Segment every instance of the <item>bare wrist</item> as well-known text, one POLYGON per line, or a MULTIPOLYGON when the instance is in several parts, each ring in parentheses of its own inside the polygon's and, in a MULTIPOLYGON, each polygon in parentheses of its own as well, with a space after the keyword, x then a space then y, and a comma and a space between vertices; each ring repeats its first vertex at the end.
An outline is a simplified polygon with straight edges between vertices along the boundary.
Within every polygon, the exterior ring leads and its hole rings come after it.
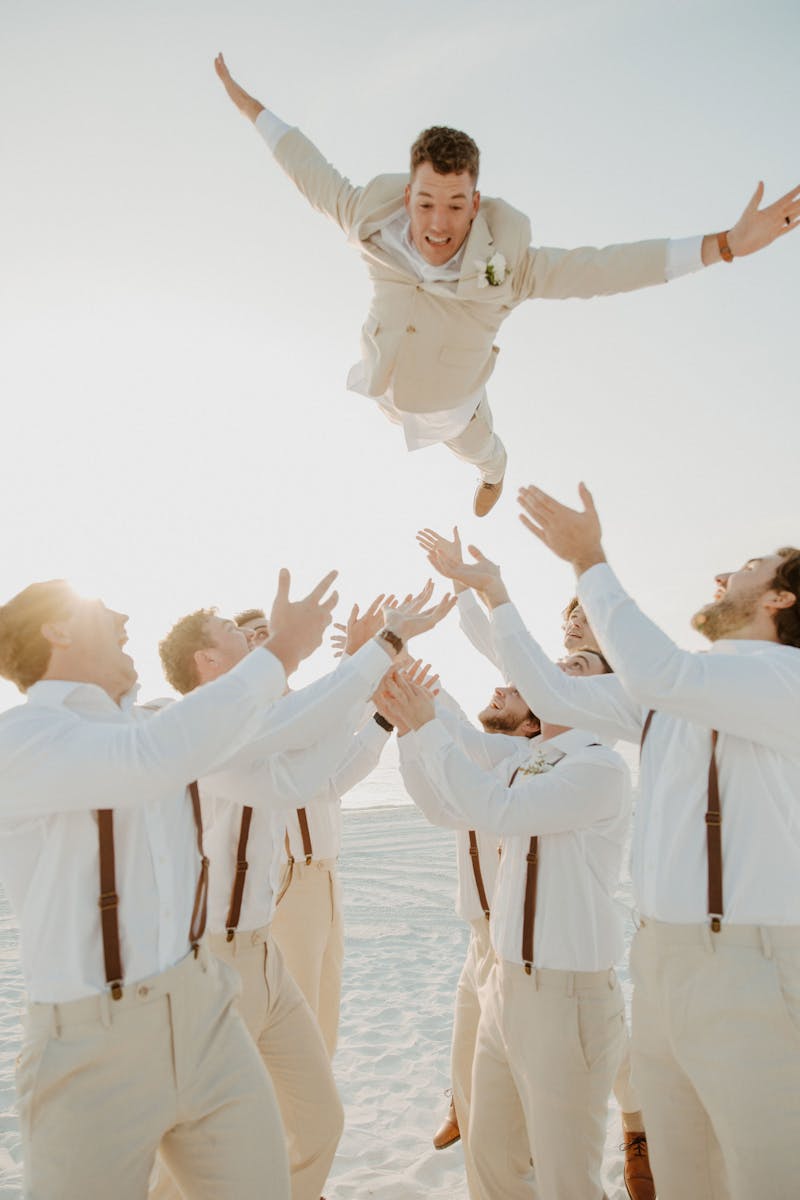
POLYGON ((271 635, 258 649, 267 650, 281 662, 287 678, 297 670, 301 658, 291 638, 284 634, 278 632, 271 635))
POLYGON ((483 594, 487 607, 491 610, 509 602, 509 598, 507 590, 502 581, 498 581, 498 583, 492 585, 483 594))
POLYGON ((576 577, 580 577, 583 573, 595 565, 608 561, 601 546, 584 554, 573 560, 572 564, 576 574, 576 577))

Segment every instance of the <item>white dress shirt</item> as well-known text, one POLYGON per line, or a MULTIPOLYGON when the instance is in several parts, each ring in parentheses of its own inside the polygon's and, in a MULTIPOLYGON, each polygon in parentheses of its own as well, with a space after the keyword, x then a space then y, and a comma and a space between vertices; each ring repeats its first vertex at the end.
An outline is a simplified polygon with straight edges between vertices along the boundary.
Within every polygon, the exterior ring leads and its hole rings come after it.
POLYGON ((638 609, 607 564, 599 564, 580 576, 578 594, 596 637, 617 674, 588 679, 568 677, 551 664, 527 631, 512 604, 497 607, 493 615, 496 649, 527 702, 548 721, 590 724, 605 735, 638 742, 647 710, 656 709, 641 763, 641 792, 634 825, 632 873, 637 904, 643 915, 674 924, 707 921, 706 811, 711 728, 720 731, 717 752, 721 798, 724 922, 733 924, 800 925, 800 676, 800 649, 768 642, 722 639, 700 654, 681 650, 638 609))
POLYGON ((118 707, 102 689, 92 684, 42 681, 29 688, 27 702, 0 715, 0 875, 20 926, 22 969, 30 1001, 63 1002, 106 990, 99 912, 99 858, 96 808, 113 808, 121 956, 127 983, 164 971, 185 956, 199 864, 192 810, 186 791, 187 783, 211 769, 248 741, 261 726, 264 707, 281 695, 287 684, 282 666, 272 654, 259 648, 223 677, 155 714, 132 707, 132 699, 118 707))
POLYGON ((401 738, 401 773, 411 796, 431 822, 457 828, 478 828, 502 836, 503 845, 492 908, 491 940, 499 957, 521 965, 527 857, 531 836, 539 835, 539 865, 534 941, 534 967, 572 971, 606 970, 621 959, 624 949, 621 914, 614 899, 630 811, 630 783, 627 768, 618 754, 604 746, 592 745, 594 735, 574 729, 528 748, 521 762, 533 762, 540 754, 553 768, 537 774, 519 773, 508 787, 519 761, 509 757, 492 773, 481 770, 464 755, 438 719, 401 738))
POLYGON ((457 594, 457 608, 460 628, 475 649, 492 663, 502 675, 506 684, 510 683, 494 646, 493 627, 486 611, 478 600, 473 589, 470 588, 457 594))
MULTIPOLYGON (((383 750, 391 735, 370 716, 358 732, 351 735, 345 754, 321 790, 306 803, 298 805, 286 815, 285 828, 292 857, 299 863, 305 862, 305 853, 296 807, 305 807, 314 860, 337 860, 341 851, 342 829, 341 798, 372 772, 378 764, 383 750)), ((285 846, 282 842, 282 863, 286 861, 285 846)))
MULTIPOLYGON (((401 206, 372 237, 387 250, 425 287, 454 294, 459 280, 466 243, 444 264, 434 266, 425 260, 411 239, 409 219, 405 207, 401 206)), ((457 407, 437 412, 411 413, 396 409, 390 384, 389 391, 377 401, 395 422, 402 425, 408 450, 413 450, 455 438, 465 430, 485 392, 485 388, 464 399, 457 407)), ((665 277, 668 281, 702 268, 702 236, 670 240, 667 247, 665 277)), ((265 107, 255 120, 255 128, 273 153, 284 135, 292 128, 265 107)), ((363 364, 359 362, 352 367, 348 376, 347 387, 358 394, 367 395, 363 364)))
MULTIPOLYGON (((351 757, 358 758, 351 746, 343 763, 342 746, 355 741, 354 731, 366 703, 390 664, 388 653, 373 639, 321 680, 283 698, 270 710, 276 715, 286 707, 293 715, 293 721, 305 725, 304 714, 314 713, 314 728, 305 732, 304 746, 276 756, 270 749, 268 732, 217 771, 198 781, 206 831, 205 848, 210 861, 208 925, 211 932, 225 931, 234 881, 243 806, 253 806, 246 856, 248 865, 238 926, 243 932, 271 924, 280 879, 286 859, 285 834, 287 820, 310 794, 331 813, 330 822, 334 823, 339 812, 339 785, 347 781, 351 757)), ((366 736, 382 747, 388 735, 371 721, 380 737, 366 736)))

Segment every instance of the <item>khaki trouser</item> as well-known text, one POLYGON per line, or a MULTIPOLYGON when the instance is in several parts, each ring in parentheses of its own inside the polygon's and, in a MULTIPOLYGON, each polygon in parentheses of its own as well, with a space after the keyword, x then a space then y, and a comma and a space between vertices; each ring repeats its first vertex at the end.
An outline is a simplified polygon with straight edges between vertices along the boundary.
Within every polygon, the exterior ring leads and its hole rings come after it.
MULTIPOLYGON (((240 974, 242 985, 238 1008, 274 1085, 288 1147, 292 1200, 319 1200, 343 1129, 343 1112, 320 1031, 299 989, 287 971, 280 952, 267 927, 237 934, 230 943, 224 934, 211 934, 210 945, 216 955, 240 974)), ((164 1171, 150 1194, 150 1200, 173 1200, 179 1194, 164 1171)), ((266 1178, 262 1182, 261 1198, 272 1197, 266 1178)), ((240 1200, 233 1190, 217 1200, 240 1200)), ((195 1192, 184 1188, 185 1200, 195 1200, 195 1192)))
POLYGON ((342 972, 344 953, 344 928, 341 891, 335 859, 288 864, 283 884, 285 888, 272 924, 272 933, 282 952, 288 969, 317 1018, 330 1058, 334 1055, 338 1037, 342 972))
POLYGON ((715 935, 707 925, 670 925, 647 920, 635 935, 631 953, 631 973, 634 984, 632 1053, 635 1081, 640 1091, 659 1200, 785 1200, 800 1194, 800 927, 726 926, 715 935))
POLYGON ((192 1200, 265 1200, 264 1179, 270 1179, 270 1200, 287 1200, 289 1192, 288 1166, 280 1117, 273 1088, 235 1006, 238 980, 203 944, 196 960, 192 954, 172 969, 125 988, 122 999, 114 1001, 106 994, 58 1005, 30 1005, 16 1079, 24 1158, 24 1195, 27 1200, 144 1200, 157 1150, 192 1200))
POLYGON ((497 483, 502 480, 505 472, 507 456, 504 446, 493 430, 493 419, 485 391, 472 419, 464 431, 455 438, 449 440, 444 444, 460 459, 478 468, 483 482, 497 483))
POLYGON ((485 988, 476 1050, 469 1138, 483 1200, 599 1200, 604 1194, 601 1178, 608 1100, 622 1050, 625 1025, 623 998, 613 970, 600 972, 569 972, 541 969, 527 975, 522 966, 499 960, 485 988), (519 1130, 521 1116, 528 1136, 524 1145, 510 1145, 509 1130, 519 1130), (535 1164, 535 1172, 521 1179, 517 1165, 525 1153, 535 1164))
MULTIPOLYGON (((457 985, 451 1053, 451 1074, 454 1104, 460 1131, 469 1193, 473 1200, 481 1200, 482 1194, 475 1170, 469 1136, 469 1127, 472 1091, 472 1079, 478 1030, 481 1013, 481 996, 495 962, 495 955, 490 941, 488 920, 482 917, 471 922, 471 934, 466 959, 457 985)), ((522 1113, 520 1109, 515 1115, 518 1120, 517 1128, 509 1132, 509 1156, 517 1158, 516 1173, 525 1181, 530 1178, 529 1152, 522 1113)))
POLYGON ((621 1062, 613 1086, 613 1092, 622 1113, 626 1115, 641 1112, 641 1101, 632 1081, 631 1040, 626 1024, 624 1035, 624 1042, 621 1062))

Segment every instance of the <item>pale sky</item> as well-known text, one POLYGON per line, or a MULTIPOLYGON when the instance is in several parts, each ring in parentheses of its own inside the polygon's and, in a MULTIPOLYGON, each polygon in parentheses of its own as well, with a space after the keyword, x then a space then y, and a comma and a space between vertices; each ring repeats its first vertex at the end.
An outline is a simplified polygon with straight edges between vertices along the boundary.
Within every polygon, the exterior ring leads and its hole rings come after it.
MULTIPOLYGON (((687 616, 711 597, 713 573, 800 537, 796 325, 800 234, 759 254, 659 288, 612 299, 524 304, 505 325, 489 398, 510 459, 506 494, 488 520, 471 516, 474 473, 439 446, 408 455, 399 431, 345 384, 369 295, 364 270, 337 228, 309 208, 226 97, 212 69, 221 49, 235 77, 287 122, 298 124, 353 182, 406 167, 408 146, 423 126, 447 123, 470 131, 482 148, 482 188, 530 214, 535 244, 571 246, 713 231, 732 226, 761 177, 771 200, 799 182, 800 8, 795 1, 559 0, 309 2, 142 0, 134 7, 83 0, 0 2, 3 188, 0 194, 0 387, 4 400, 2 601, 34 579, 63 576, 125 611, 145 696, 165 693, 155 646, 177 616, 214 603, 225 613, 272 600, 278 567, 287 565, 303 591, 332 566, 340 569, 341 612, 383 590, 416 590, 428 572, 413 535, 422 524, 462 533, 503 564, 511 593, 551 653, 559 648, 559 611, 572 592, 571 572, 539 546, 517 521, 516 486, 534 481, 569 501, 581 477, 592 487, 604 522, 608 555, 639 603, 683 645, 698 645, 687 616)), ((465 707, 474 712, 495 680, 492 669, 464 651, 454 620, 421 644, 465 707)), ((327 670, 329 652, 320 650, 300 679, 327 670)), ((18 701, 14 688, 1 685, 0 708, 18 701)))

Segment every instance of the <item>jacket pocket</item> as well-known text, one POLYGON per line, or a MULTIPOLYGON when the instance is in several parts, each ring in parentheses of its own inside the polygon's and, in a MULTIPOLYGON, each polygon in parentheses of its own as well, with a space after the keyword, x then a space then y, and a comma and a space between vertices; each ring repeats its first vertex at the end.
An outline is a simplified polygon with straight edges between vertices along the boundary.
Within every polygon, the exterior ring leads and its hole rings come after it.
POLYGON ((381 327, 379 319, 372 314, 369 314, 363 325, 363 332, 369 336, 375 338, 379 332, 381 327))
POLYGON ((439 361, 447 365, 469 367, 478 367, 487 361, 491 352, 489 348, 459 347, 451 347, 445 346, 440 349, 439 361))

